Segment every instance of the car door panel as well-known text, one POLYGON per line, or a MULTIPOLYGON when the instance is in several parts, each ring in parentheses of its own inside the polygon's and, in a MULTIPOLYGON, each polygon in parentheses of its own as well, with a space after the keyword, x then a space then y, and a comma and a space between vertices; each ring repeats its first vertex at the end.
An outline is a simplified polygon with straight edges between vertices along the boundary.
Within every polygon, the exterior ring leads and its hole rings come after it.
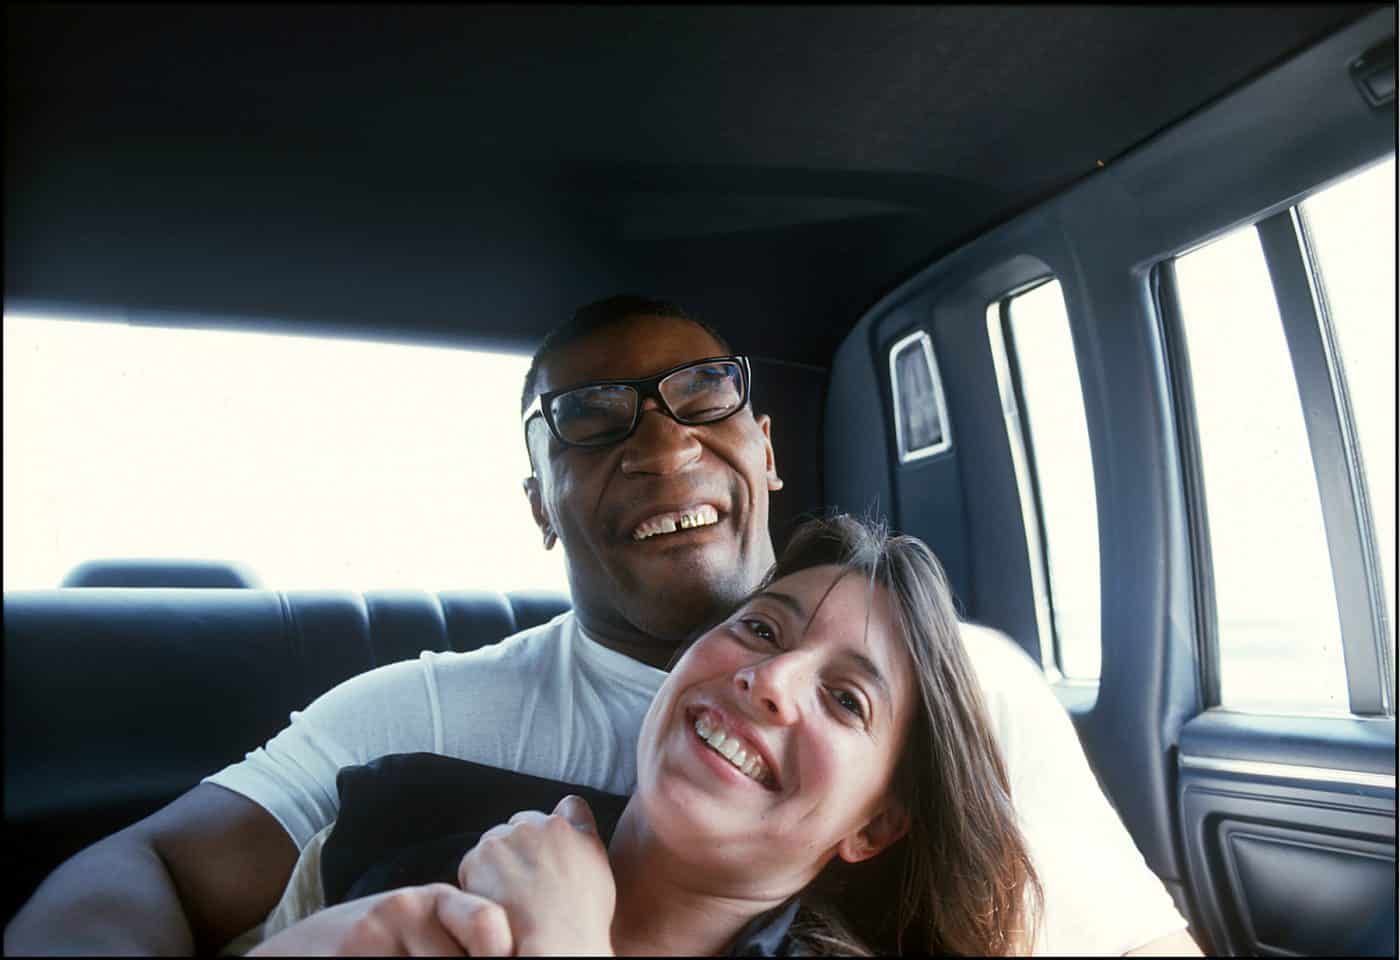
POLYGON ((1395 954, 1396 856, 1395 719, 1249 716, 1215 709, 1184 725, 1178 762, 1178 800, 1185 861, 1203 931, 1214 951, 1266 956, 1395 954))

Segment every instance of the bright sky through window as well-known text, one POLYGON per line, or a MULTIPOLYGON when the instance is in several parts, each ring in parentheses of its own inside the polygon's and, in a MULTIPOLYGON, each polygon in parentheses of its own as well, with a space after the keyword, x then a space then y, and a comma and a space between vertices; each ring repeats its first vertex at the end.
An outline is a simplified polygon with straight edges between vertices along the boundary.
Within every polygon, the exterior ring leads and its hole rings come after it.
POLYGON ((1060 668, 1068 678, 1097 679, 1101 671, 1100 580, 1098 521, 1093 466, 1081 383, 1062 288, 1056 279, 1010 299, 1010 324, 1016 350, 1041 506, 1051 609, 1059 648, 1060 668))
POLYGON ((1350 396, 1382 576, 1392 662, 1395 650, 1396 587, 1395 577, 1396 427, 1397 386, 1396 335, 1396 162, 1395 155, 1314 195, 1302 204, 1308 232, 1318 257, 1322 283, 1331 315, 1340 362, 1350 396))
POLYGON ((529 357, 360 341, 68 321, 6 314, 4 318, 4 589, 55 587, 72 567, 85 560, 120 556, 232 560, 248 566, 267 588, 567 589, 561 548, 545 553, 520 486, 528 471, 519 419, 519 395, 529 357))
POLYGON ((1222 705, 1232 709, 1331 712, 1347 711, 1347 689, 1335 592, 1314 467, 1288 347, 1259 236, 1253 226, 1236 230, 1179 258, 1175 267, 1196 413, 1217 622, 1222 705))

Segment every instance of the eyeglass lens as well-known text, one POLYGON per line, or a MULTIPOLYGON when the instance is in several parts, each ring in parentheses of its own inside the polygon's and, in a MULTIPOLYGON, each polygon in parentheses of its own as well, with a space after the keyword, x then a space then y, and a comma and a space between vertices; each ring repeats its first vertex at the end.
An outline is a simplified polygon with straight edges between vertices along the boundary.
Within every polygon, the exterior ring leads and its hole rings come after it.
MULTIPOLYGON (((551 401, 551 415, 560 437, 571 444, 598 445, 616 441, 626 435, 632 427, 640 397, 636 387, 622 384, 596 384, 563 393, 551 401)), ((742 368, 734 361, 722 361, 683 368, 667 376, 658 384, 658 391, 677 421, 690 424, 710 422, 732 414, 743 402, 742 368)))

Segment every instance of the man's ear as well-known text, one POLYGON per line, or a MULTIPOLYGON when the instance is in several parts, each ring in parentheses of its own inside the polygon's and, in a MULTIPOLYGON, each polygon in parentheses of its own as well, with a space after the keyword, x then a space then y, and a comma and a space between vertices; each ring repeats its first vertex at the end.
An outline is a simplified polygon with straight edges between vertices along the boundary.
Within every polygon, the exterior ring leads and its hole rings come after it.
POLYGON ((767 486, 770 492, 781 490, 785 483, 779 476, 776 470, 775 456, 771 440, 771 417, 767 414, 755 415, 755 420, 764 436, 765 440, 767 486))
POLYGON ((837 849, 837 856, 849 863, 857 863, 872 858, 894 844, 907 833, 909 826, 909 817, 904 805, 894 798, 890 798, 871 820, 860 829, 842 840, 837 849))
POLYGON ((557 539, 557 534, 550 523, 544 508, 538 477, 532 475, 523 480, 522 485, 525 494, 529 502, 533 518, 543 537, 543 543, 546 550, 551 549, 557 539))

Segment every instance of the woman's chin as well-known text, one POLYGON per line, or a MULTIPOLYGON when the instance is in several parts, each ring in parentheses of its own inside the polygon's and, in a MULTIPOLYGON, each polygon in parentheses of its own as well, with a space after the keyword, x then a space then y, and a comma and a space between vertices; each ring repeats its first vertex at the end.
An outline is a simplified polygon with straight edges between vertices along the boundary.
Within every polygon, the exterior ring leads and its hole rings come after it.
POLYGON ((667 848, 687 851, 692 855, 702 851, 722 852, 740 842, 747 844, 757 839, 761 826, 760 818, 743 815, 736 805, 714 791, 700 787, 687 778, 661 776, 657 778, 653 789, 639 796, 649 831, 667 848))

